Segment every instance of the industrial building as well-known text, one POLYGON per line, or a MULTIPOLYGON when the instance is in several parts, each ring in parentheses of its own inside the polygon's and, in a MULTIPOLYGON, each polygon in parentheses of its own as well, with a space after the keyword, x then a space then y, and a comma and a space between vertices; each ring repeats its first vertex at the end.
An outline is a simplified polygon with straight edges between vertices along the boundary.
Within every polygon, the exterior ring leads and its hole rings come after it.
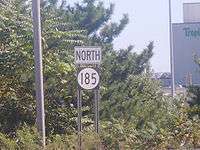
POLYGON ((173 50, 174 58, 173 56, 174 62, 174 73, 176 87, 178 85, 187 86, 192 84, 193 85, 200 85, 200 68, 195 61, 197 59, 196 58, 200 57, 200 3, 184 3, 183 6, 183 22, 181 23, 173 23, 172 26, 172 32, 173 50))

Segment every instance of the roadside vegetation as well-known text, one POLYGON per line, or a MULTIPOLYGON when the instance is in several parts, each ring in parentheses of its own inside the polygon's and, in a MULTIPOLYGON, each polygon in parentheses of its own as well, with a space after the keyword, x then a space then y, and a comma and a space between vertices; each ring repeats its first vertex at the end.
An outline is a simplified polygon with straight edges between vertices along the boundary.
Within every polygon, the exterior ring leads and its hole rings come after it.
MULTIPOLYGON (((41 5, 42 19, 42 37, 43 53, 45 106, 47 141, 47 149, 52 150, 60 149, 61 150, 72 149, 77 149, 77 123, 76 90, 77 84, 75 75, 76 73, 74 61, 74 47, 85 45, 101 46, 103 51, 103 61, 101 67, 102 81, 100 89, 101 91, 100 117, 101 121, 101 130, 99 135, 95 134, 93 123, 94 118, 93 107, 93 98, 90 92, 83 92, 83 145, 84 149, 94 149, 97 144, 101 145, 102 149, 110 150, 131 149, 191 149, 200 148, 200 105, 198 87, 190 87, 188 96, 178 95, 175 99, 163 94, 159 82, 152 79, 151 68, 150 61, 153 55, 154 42, 150 42, 140 53, 136 53, 134 47, 130 45, 125 49, 115 50, 113 47, 113 40, 118 37, 128 23, 129 22, 128 15, 124 14, 118 23, 110 21, 114 11, 114 5, 112 4, 106 8, 103 3, 96 0, 85 0, 72 6, 67 6, 65 0, 60 1, 56 0, 43 0, 41 5)), ((1 0, 0 3, 0 117, 0 149, 4 150, 31 150, 40 149, 39 142, 39 136, 35 126, 36 114, 34 72, 33 37, 31 9, 31 2, 28 0, 1 0)))

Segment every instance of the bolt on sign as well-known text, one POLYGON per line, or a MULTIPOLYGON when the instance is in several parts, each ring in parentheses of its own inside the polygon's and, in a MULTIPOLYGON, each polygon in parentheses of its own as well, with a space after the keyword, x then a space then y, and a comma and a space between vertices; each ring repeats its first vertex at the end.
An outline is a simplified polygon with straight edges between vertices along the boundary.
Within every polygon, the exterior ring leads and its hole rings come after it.
POLYGON ((101 60, 101 48, 99 47, 75 47, 75 63, 78 64, 100 64, 101 60))

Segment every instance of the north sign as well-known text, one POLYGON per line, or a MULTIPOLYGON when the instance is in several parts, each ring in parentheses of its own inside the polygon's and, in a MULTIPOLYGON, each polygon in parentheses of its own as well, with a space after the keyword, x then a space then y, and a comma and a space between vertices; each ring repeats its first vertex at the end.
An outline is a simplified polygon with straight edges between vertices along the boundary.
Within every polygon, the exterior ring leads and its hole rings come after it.
POLYGON ((100 64, 101 60, 101 48, 99 47, 75 47, 75 63, 78 64, 100 64))

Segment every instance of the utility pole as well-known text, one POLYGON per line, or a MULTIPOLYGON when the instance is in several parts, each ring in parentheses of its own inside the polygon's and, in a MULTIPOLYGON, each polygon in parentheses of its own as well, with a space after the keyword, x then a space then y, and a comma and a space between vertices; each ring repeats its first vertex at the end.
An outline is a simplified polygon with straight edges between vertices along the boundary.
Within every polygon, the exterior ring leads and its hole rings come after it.
POLYGON ((171 93, 173 98, 175 95, 175 83, 174 68, 174 57, 173 46, 173 42, 172 27, 172 15, 171 11, 172 13, 171 8, 171 0, 169 0, 169 32, 170 48, 170 60, 171 76, 171 93))
POLYGON ((44 105, 44 101, 43 82, 43 75, 42 58, 42 54, 41 35, 41 27, 40 4, 40 0, 32 0, 32 5, 33 19, 33 23, 34 41, 34 51, 35 69, 35 78, 36 98, 37 116, 36 121, 39 133, 40 133, 41 143, 44 149, 45 146, 45 120, 44 105))

